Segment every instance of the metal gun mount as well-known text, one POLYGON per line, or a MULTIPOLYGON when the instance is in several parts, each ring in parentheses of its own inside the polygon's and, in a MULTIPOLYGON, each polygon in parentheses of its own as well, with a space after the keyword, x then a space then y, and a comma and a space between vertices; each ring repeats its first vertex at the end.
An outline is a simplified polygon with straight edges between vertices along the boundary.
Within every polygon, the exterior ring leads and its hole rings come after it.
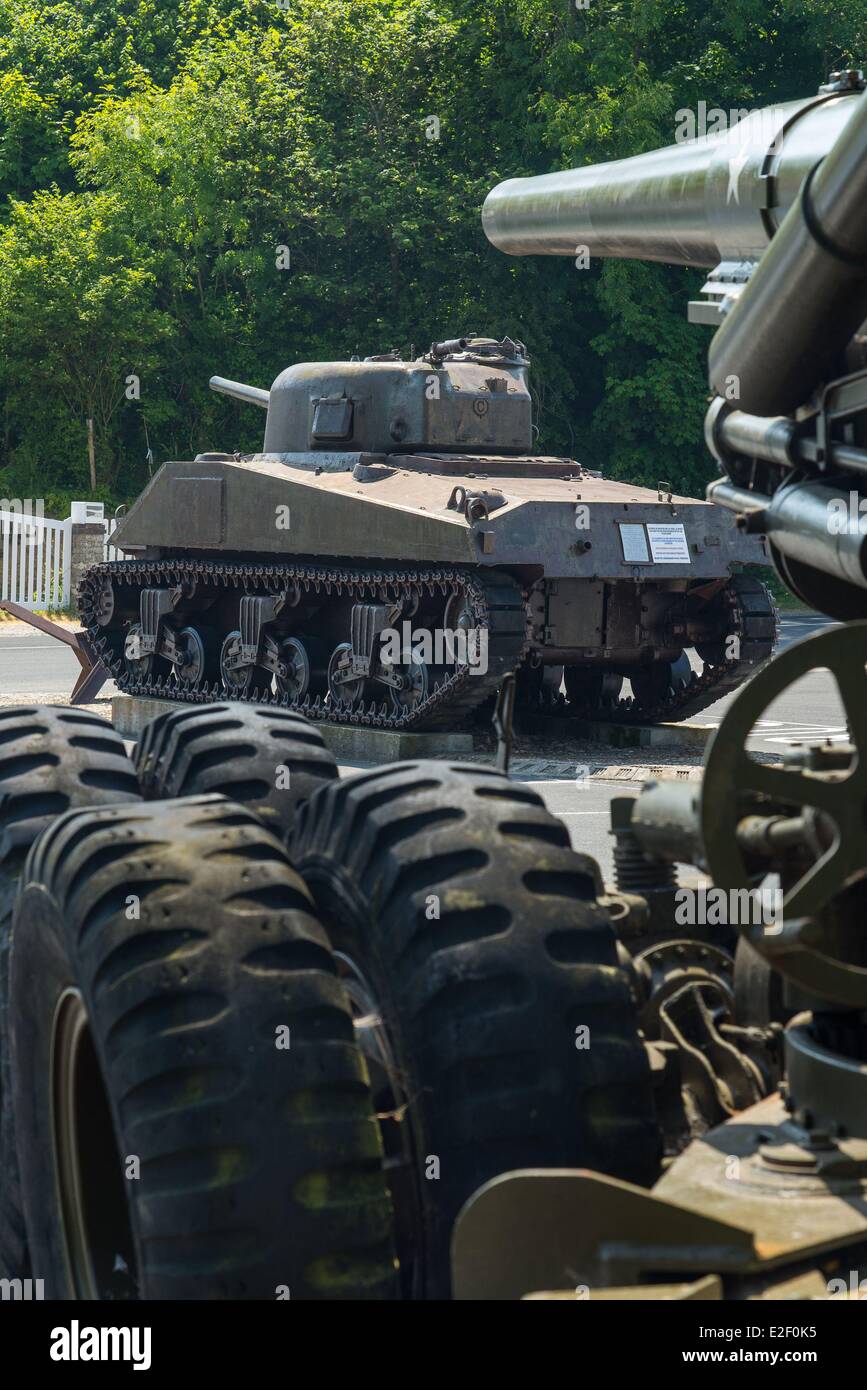
MULTIPOLYGON (((828 1297, 828 1276, 843 1256, 856 1287, 867 1266, 867 877, 863 842, 867 796, 867 621, 853 622, 795 644, 758 671, 736 696, 708 748, 701 784, 648 784, 637 798, 619 798, 611 807, 619 891, 608 896, 646 1031, 661 1020, 685 1062, 681 1093, 696 1088, 696 1075, 728 1102, 730 1118, 688 1142, 650 1193, 597 1174, 529 1170, 504 1174, 478 1191, 460 1214, 452 1242, 456 1297, 568 1296, 582 1283, 599 1296, 667 1298, 828 1297), (682 861, 697 865, 729 902, 724 929, 739 932, 733 976, 734 1016, 755 1036, 783 1026, 784 1082, 741 1109, 745 1084, 767 1084, 744 1037, 716 1024, 705 1001, 715 995, 724 1014, 729 981, 714 970, 709 939, 663 940, 682 861), (819 667, 832 670, 845 709, 849 742, 791 748, 781 766, 766 766, 749 755, 747 739, 756 722, 785 689, 819 667), (753 910, 755 893, 772 888, 775 912, 753 910), (631 951, 643 933, 652 945, 631 951), (508 1251, 497 1233, 509 1230, 508 1251)), ((685 147, 602 168, 503 185, 488 199, 488 235, 505 250, 571 254, 579 240, 598 253, 705 265, 722 251, 758 261, 739 293, 720 305, 724 320, 710 347, 710 380, 716 396, 707 420, 708 443, 726 472, 708 495, 741 514, 743 529, 768 535, 779 571, 793 592, 835 617, 867 618, 867 529, 859 524, 867 485, 867 373, 860 329, 867 315, 867 99, 859 73, 811 102, 789 107, 780 148, 761 159, 747 148, 743 167, 757 196, 731 204, 719 194, 725 151, 685 147), (855 524, 830 525, 839 505, 854 502, 855 524)))
POLYGON ((867 1180, 867 1070, 863 1018, 867 1003, 867 952, 863 818, 867 797, 867 622, 857 622, 795 643, 762 668, 739 692, 709 744, 701 783, 649 782, 637 798, 622 798, 611 808, 620 862, 631 853, 628 887, 635 885, 651 905, 655 889, 671 890, 675 864, 689 862, 706 872, 715 890, 729 896, 727 920, 740 934, 734 978, 734 1017, 755 1024, 797 1018, 786 1030, 784 1045, 788 1108, 807 1131, 845 1136, 863 1145, 867 1180), (762 763, 748 753, 748 736, 779 695, 811 671, 829 668, 839 689, 851 740, 842 744, 794 745, 780 766, 762 763))
MULTIPOLYGON (((707 871, 716 887, 733 891, 759 887, 772 868, 781 873, 781 910, 772 924, 746 923, 739 928, 750 948, 765 958, 794 988, 798 1004, 808 998, 836 1011, 867 1009, 867 937, 860 913, 848 912, 861 895, 859 875, 864 873, 863 808, 867 801, 867 622, 856 622, 791 644, 741 688, 708 746, 701 784, 650 783, 633 802, 629 825, 647 858, 672 863, 687 859, 707 871), (851 742, 793 746, 782 765, 769 765, 754 759, 746 749, 749 734, 777 697, 810 671, 829 668, 840 691, 851 742), (840 911, 844 903, 851 921, 844 927, 840 911)), ((867 1139, 867 1093, 859 1123, 867 1139)), ((816 1113, 826 1103, 815 1097, 816 1113)))
POLYGON ((824 160, 809 172, 763 259, 713 340, 709 355, 709 378, 717 396, 707 416, 707 442, 727 476, 709 488, 708 497, 740 513, 744 530, 766 534, 780 575, 796 595, 835 618, 847 619, 867 617, 867 553, 861 520, 862 500, 867 484, 867 385, 861 328, 867 314, 867 92, 852 103, 852 114, 824 160))
MULTIPOLYGON (((620 798, 611 806, 617 861, 636 887, 630 912, 653 925, 655 896, 672 899, 678 863, 691 862, 709 873, 715 887, 736 896, 762 887, 770 870, 780 874, 782 909, 765 923, 749 911, 736 922, 741 935, 734 972, 735 1016, 746 992, 751 1027, 742 1030, 737 1050, 762 1016, 784 1023, 785 1081, 779 1092, 731 1108, 731 1118, 692 1140, 650 1192, 596 1173, 538 1169, 506 1173, 478 1190, 460 1215, 452 1241, 456 1298, 575 1297, 574 1285, 587 1285, 591 1298, 829 1297, 827 1279, 845 1247, 845 1267, 859 1277, 867 1268, 867 1051, 863 1021, 867 1000, 863 808, 867 801, 867 623, 861 622, 797 642, 769 663, 738 693, 709 745, 701 784, 648 783, 637 798, 620 798), (812 670, 828 666, 836 678, 850 727, 851 743, 793 748, 781 767, 760 764, 746 750, 749 732, 783 690, 812 670)), ((663 942, 679 960, 679 981, 671 972, 663 1005, 691 1035, 685 1004, 700 1008, 699 942, 663 942)), ((725 1054, 733 1030, 693 1032, 697 1062, 723 1062, 722 1083, 739 1080, 725 1054)), ((749 1075, 750 1050, 741 1056, 741 1076, 749 1075)), ((653 952, 646 949, 633 959, 638 970, 653 952)))

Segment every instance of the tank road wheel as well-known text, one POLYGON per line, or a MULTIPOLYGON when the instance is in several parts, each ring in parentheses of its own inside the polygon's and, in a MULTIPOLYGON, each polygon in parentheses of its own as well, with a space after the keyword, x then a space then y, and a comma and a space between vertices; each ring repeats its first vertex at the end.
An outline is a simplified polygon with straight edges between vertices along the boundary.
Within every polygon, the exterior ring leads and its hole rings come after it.
POLYGON ((443 612, 443 626, 446 634, 455 634, 446 638, 446 651, 449 665, 453 665, 462 659, 466 661, 470 656, 469 634, 475 631, 477 627, 476 617, 466 595, 462 593, 453 593, 447 601, 443 612))
POLYGON ((166 674, 168 670, 168 664, 154 652, 138 657, 127 655, 141 636, 141 625, 137 622, 129 628, 124 641, 123 654, 124 666, 132 682, 145 684, 151 682, 157 675, 166 674))
POLYGON ((535 667, 524 664, 516 671, 515 708, 520 711, 537 712, 543 707, 543 685, 544 667, 540 664, 535 667))
POLYGON ((307 697, 313 699, 324 693, 327 683, 326 667, 323 645, 315 639, 288 637, 279 642, 278 651, 280 662, 287 667, 285 676, 274 676, 274 691, 279 696, 288 696, 289 700, 301 702, 307 697))
POLYGON ((605 678, 606 673, 594 667, 567 666, 564 671, 564 681, 566 694, 570 707, 570 712, 581 718, 598 717, 602 703, 605 678))
POLYGON ((239 655, 241 644, 241 634, 238 629, 228 634, 222 644, 219 658, 221 683, 228 696, 244 696, 250 688, 255 668, 252 664, 244 666, 234 664, 231 659, 239 655))
POLYGON ((176 637, 176 644, 181 653, 181 660, 172 666, 175 681, 193 688, 206 683, 218 674, 219 656, 214 650, 214 635, 209 629, 186 626, 179 631, 176 637))
POLYGON ((12 908, 19 875, 30 846, 53 819, 72 807, 133 802, 140 800, 138 786, 121 737, 104 720, 80 710, 30 706, 0 710, 0 1277, 27 1277, 29 1271, 20 1200, 9 1067, 9 1040, 7 1022, 8 958, 12 908))
POLYGON ((341 669, 345 669, 352 652, 351 643, 345 642, 338 645, 334 650, 329 661, 327 676, 329 699, 332 706, 346 705, 352 708, 362 701, 367 691, 368 682, 363 676, 353 679, 339 680, 341 669))
POLYGON ((634 697, 642 707, 650 711, 666 699, 671 688, 673 679, 672 666, 667 662, 657 661, 631 673, 630 678, 634 697))
POLYGON ((404 684, 400 690, 390 686, 389 691, 392 707, 396 714, 410 713, 427 698, 431 687, 430 673, 427 664, 407 651, 404 662, 394 668, 394 672, 402 677, 404 684))
POLYGON ((175 798, 204 793, 219 793, 249 806, 276 834, 283 835, 291 828, 298 806, 322 784, 337 777, 337 766, 319 731, 301 715, 274 707, 240 703, 194 706, 169 710, 147 724, 136 749, 136 766, 142 791, 148 800, 175 798))
POLYGON ((389 1201, 364 1060, 355 1044, 351 1015, 323 929, 279 842, 239 805, 219 799, 194 798, 176 803, 72 813, 56 821, 29 862, 14 921, 10 967, 10 1026, 23 1203, 34 1269, 45 1277, 48 1299, 237 1299, 333 1299, 390 1297, 395 1282, 389 1201), (137 914, 124 907, 134 896, 137 914))
POLYGON ((525 664, 517 670, 516 709, 532 713, 545 712, 554 708, 560 703, 561 697, 560 693, 564 675, 564 667, 560 665, 540 665, 533 667, 525 664))
POLYGON ((359 773, 324 787, 301 809, 290 842, 290 857, 307 881, 348 978, 348 988, 364 1001, 359 1030, 368 1034, 388 1091, 375 1094, 377 1113, 398 1112, 403 1121, 386 1131, 399 1227, 413 1230, 400 1249, 405 1281, 431 1298, 449 1296, 449 1235, 461 1206, 480 1185, 502 1171, 528 1166, 586 1166, 644 1183, 656 1172, 658 1141, 646 1055, 639 1039, 626 977, 617 967, 616 942, 606 915, 595 902, 596 865, 570 849, 568 833, 535 793, 486 768, 422 761, 359 773))

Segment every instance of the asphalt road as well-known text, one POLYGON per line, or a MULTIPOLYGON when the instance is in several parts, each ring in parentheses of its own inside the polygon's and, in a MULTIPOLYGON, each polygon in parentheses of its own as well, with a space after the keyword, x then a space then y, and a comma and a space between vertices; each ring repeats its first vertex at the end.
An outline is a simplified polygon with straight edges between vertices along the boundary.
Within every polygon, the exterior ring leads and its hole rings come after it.
MULTIPOLYGON (((749 742, 751 749, 779 752, 781 745, 799 741, 845 740, 846 729, 842 706, 836 684, 830 672, 817 670, 802 678, 772 705, 758 722, 749 742)), ((835 625, 819 614, 794 614, 782 618, 778 651, 787 648, 792 642, 808 637, 835 625)), ((686 723, 718 725, 734 696, 729 695, 686 723)))
POLYGON ((610 813, 608 808, 614 796, 635 796, 640 790, 641 783, 589 781, 584 782, 549 780, 528 782, 542 797, 548 809, 564 821, 570 833, 573 848, 596 859, 606 882, 613 882, 613 839, 609 832, 610 813))
MULTIPOLYGON (((799 740, 844 739, 845 725, 835 683, 829 671, 816 672, 806 677, 767 711, 750 743, 752 748, 779 753, 781 745, 799 740)), ((75 658, 65 646, 38 633, 12 625, 0 625, 0 696, 25 699, 58 697, 69 693, 78 670, 75 658)), ((529 782, 537 788, 551 810, 564 819, 570 831, 575 848, 595 856, 607 881, 613 875, 612 842, 608 830, 611 797, 638 793, 639 783, 584 781, 554 779, 529 782)), ((824 629, 829 623, 817 615, 792 615, 782 619, 781 646, 824 629)), ((727 697, 690 722, 717 725, 732 697, 727 697)), ((647 761, 648 751, 636 752, 636 760, 647 761)), ((106 686, 101 694, 110 695, 114 687, 106 686)))
MULTIPOLYGON (((70 693, 80 668, 71 650, 63 643, 15 623, 1 623, 0 628, 0 696, 20 696, 25 700, 37 695, 53 697, 66 696, 70 693)), ((113 684, 102 689, 105 695, 115 691, 113 684)))
MULTIPOLYGON (((782 746, 798 741, 843 740, 847 737, 842 706, 834 679, 828 670, 817 670, 804 677, 770 706, 748 743, 753 750, 779 754, 782 746)), ((574 848, 596 857, 606 881, 613 880, 613 841, 609 831, 609 806, 613 796, 636 795, 641 783, 551 780, 532 783, 544 798, 549 809, 563 819, 570 831, 574 848)), ((820 615, 798 614, 782 618, 779 651, 798 640, 815 634, 833 625, 820 615)), ((718 725, 734 696, 729 695, 687 723, 718 725)), ((681 869, 681 882, 687 883, 696 875, 691 869, 681 869)))
MULTIPOLYGON (((79 668, 72 652, 62 644, 35 631, 29 631, 16 624, 0 624, 0 696, 21 696, 25 699, 38 695, 51 697, 69 694, 79 668)), ((817 672, 806 677, 772 707, 761 721, 751 746, 777 752, 781 744, 804 738, 845 737, 845 726, 835 683, 828 672, 817 672)), ((781 628, 781 648, 798 639, 822 630, 830 624, 818 615, 798 615, 783 617, 781 628)), ((718 724, 732 697, 728 696, 687 722, 708 725, 718 724)), ((109 696, 114 690, 113 684, 103 688, 102 696, 109 696)))

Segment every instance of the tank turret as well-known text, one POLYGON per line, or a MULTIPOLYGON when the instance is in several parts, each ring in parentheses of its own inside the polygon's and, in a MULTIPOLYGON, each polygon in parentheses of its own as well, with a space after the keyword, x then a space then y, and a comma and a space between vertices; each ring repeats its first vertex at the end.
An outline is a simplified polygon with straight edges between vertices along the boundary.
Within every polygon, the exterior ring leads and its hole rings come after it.
POLYGON ((263 451, 284 455, 338 449, 363 452, 390 452, 398 448, 407 453, 441 449, 512 453, 528 452, 532 446, 531 402, 526 380, 529 363, 521 344, 483 339, 459 339, 433 345, 428 353, 411 362, 392 352, 357 361, 296 364, 282 371, 271 387, 263 451))

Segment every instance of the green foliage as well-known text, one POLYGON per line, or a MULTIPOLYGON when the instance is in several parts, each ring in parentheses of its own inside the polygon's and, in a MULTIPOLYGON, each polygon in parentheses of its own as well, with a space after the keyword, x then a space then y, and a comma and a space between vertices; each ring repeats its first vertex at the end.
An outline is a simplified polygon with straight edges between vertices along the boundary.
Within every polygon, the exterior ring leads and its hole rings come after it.
POLYGON ((567 260, 506 258, 487 245, 478 216, 484 196, 499 178, 615 158, 672 142, 679 107, 767 104, 813 91, 830 68, 867 52, 867 14, 862 0, 733 0, 721 8, 686 0, 592 0, 587 11, 563 0, 220 0, 0 0, 0 490, 12 495, 87 494, 86 418, 97 420, 98 484, 107 497, 129 499, 148 480, 144 455, 187 457, 204 448, 256 448, 262 417, 207 391, 213 372, 267 385, 287 362, 417 346, 460 332, 510 333, 530 346, 540 448, 573 454, 614 476, 699 491, 711 471, 702 440, 706 331, 687 326, 684 309, 696 277, 663 267, 613 262, 580 274, 567 260), (123 387, 130 372, 141 379, 141 400, 127 400, 123 387))
POLYGON ((86 421, 92 420, 98 466, 97 479, 113 485, 119 465, 112 427, 122 400, 126 399, 131 373, 139 377, 158 366, 160 341, 169 337, 173 326, 169 316, 154 307, 157 285, 148 254, 126 229, 118 198, 108 193, 61 194, 55 189, 37 194, 28 202, 13 202, 8 223, 0 234, 0 316, 5 325, 4 350, 8 374, 7 407, 38 424, 46 408, 62 403, 61 422, 78 428, 86 439, 86 421))

